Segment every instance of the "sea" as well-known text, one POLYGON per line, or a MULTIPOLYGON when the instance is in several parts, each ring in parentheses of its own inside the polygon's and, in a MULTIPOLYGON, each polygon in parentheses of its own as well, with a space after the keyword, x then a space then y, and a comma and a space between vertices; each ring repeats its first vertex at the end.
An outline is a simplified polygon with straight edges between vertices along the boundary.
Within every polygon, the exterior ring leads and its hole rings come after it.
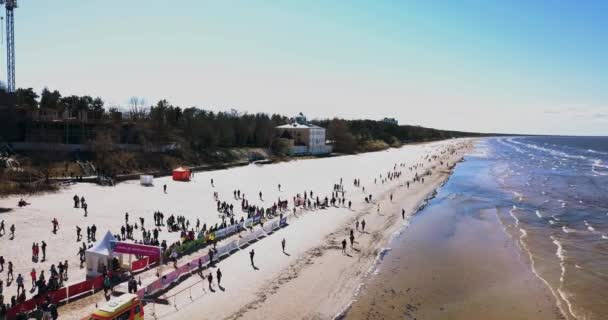
POLYGON ((528 298, 524 294, 525 282, 537 281, 547 292, 545 299, 555 305, 556 314, 541 317, 545 319, 608 319, 608 137, 520 136, 479 139, 474 149, 455 169, 454 173, 426 206, 412 217, 407 226, 393 241, 369 282, 364 286, 347 314, 346 319, 378 319, 385 318, 430 319, 479 317, 506 314, 505 319, 527 319, 533 311, 517 310, 528 298), (508 275, 506 270, 520 270, 516 267, 500 268, 512 262, 494 257, 510 256, 493 252, 509 252, 511 245, 521 259, 521 265, 533 279, 521 279, 508 275), (432 312, 424 303, 435 304, 432 312), (508 283, 500 278, 515 278, 508 283))

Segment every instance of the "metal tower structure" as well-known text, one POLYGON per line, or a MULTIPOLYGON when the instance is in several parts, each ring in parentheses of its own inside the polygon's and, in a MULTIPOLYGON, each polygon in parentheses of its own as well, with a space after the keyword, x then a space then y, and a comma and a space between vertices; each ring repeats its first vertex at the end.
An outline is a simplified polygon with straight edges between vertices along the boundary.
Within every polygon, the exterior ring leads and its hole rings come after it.
POLYGON ((14 9, 17 8, 17 0, 0 0, 0 5, 5 5, 6 11, 6 33, 7 55, 7 86, 8 92, 14 92, 16 88, 15 81, 15 56, 14 33, 14 9))

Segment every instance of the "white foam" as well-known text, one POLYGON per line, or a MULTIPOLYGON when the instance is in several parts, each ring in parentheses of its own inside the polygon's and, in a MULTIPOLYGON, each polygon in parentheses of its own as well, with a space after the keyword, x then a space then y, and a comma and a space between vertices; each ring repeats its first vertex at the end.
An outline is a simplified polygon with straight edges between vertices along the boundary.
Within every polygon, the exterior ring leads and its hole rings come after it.
POLYGON ((602 239, 608 240, 608 235, 602 235, 602 239))
POLYGON ((513 209, 508 211, 510 215, 515 221, 515 225, 516 227, 519 226, 519 219, 515 216, 514 211, 517 209, 516 206, 513 206, 513 209))
POLYGON ((570 232, 568 228, 566 226, 562 226, 562 228, 563 232, 568 233, 570 232))
POLYGON ((596 231, 595 230, 587 221, 584 221, 584 223, 587 227, 588 230, 592 232, 596 231))
POLYGON ((540 212, 541 211, 537 210, 535 212, 537 216, 537 217, 542 219, 543 217, 540 212))

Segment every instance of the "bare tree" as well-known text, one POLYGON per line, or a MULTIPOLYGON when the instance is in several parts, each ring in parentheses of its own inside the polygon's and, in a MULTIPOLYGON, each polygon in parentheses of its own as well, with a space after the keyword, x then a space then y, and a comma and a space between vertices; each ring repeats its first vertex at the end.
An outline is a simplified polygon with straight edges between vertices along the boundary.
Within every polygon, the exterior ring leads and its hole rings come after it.
POLYGON ((141 97, 134 96, 129 99, 129 110, 127 111, 127 115, 130 120, 137 122, 146 119, 148 114, 148 110, 145 106, 146 100, 141 97))

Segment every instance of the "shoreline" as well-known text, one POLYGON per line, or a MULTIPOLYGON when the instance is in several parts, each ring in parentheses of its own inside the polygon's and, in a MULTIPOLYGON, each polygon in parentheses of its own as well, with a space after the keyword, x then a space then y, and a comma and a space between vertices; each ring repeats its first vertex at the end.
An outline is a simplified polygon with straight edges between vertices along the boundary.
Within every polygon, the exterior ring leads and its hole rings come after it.
POLYGON ((379 268, 375 277, 368 282, 360 297, 342 319, 350 320, 395 318, 414 319, 473 319, 481 314, 490 319, 565 319, 558 300, 534 273, 526 254, 519 246, 519 242, 507 231, 501 219, 498 208, 494 208, 490 195, 486 200, 485 191, 493 188, 482 160, 472 158, 470 162, 465 162, 462 168, 452 175, 446 187, 440 191, 437 201, 433 201, 423 212, 412 219, 410 228, 393 242, 391 253, 379 268))

